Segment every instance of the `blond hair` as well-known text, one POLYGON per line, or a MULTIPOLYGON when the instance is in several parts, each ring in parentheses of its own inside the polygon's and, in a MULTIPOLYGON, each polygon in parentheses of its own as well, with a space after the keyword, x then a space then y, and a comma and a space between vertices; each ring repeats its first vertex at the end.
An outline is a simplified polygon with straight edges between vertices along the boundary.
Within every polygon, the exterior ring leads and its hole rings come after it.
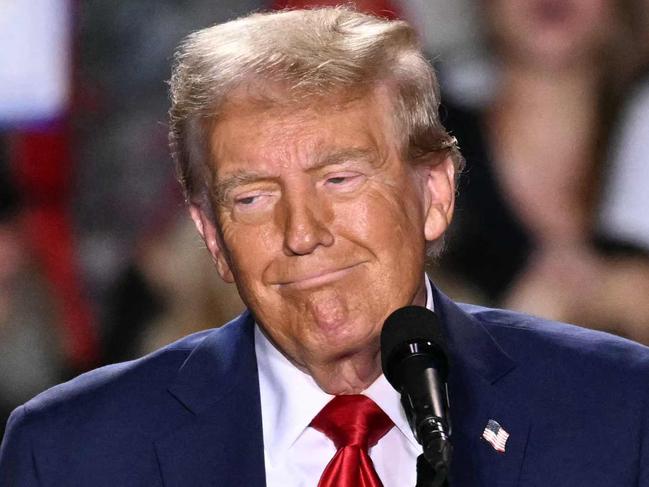
POLYGON ((283 103, 313 104, 315 99, 333 95, 352 98, 368 94, 381 82, 389 86, 404 160, 415 162, 441 150, 450 150, 459 173, 463 162, 454 140, 443 127, 438 116, 439 90, 434 71, 421 52, 413 29, 404 21, 391 21, 339 7, 308 10, 291 10, 269 13, 257 13, 198 31, 188 36, 177 49, 171 80, 170 141, 179 179, 187 199, 191 201, 201 196, 209 183, 210 161, 207 135, 234 90, 244 88, 253 95, 263 95, 264 86, 277 85, 282 87, 283 103))

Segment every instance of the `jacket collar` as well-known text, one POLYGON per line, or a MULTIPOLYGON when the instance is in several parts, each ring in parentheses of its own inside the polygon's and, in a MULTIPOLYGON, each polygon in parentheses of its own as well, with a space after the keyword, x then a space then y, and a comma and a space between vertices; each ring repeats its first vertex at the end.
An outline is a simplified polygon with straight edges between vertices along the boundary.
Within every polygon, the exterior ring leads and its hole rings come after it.
POLYGON ((257 366, 254 349, 254 320, 247 311, 234 321, 210 333, 190 354, 178 372, 177 379, 168 391, 177 399, 176 407, 169 416, 168 426, 154 444, 165 486, 208 485, 244 485, 252 487, 263 487, 265 483, 262 429, 257 366))
POLYGON ((463 310, 455 303, 433 286, 433 297, 435 304, 435 310, 438 315, 445 334, 450 360, 455 363, 469 369, 492 384, 496 382, 515 368, 516 364, 500 346, 480 321, 463 310))
POLYGON ((486 327, 480 313, 469 313, 434 288, 436 311, 446 335, 450 366, 448 384, 452 430, 453 456, 451 474, 451 485, 478 487, 515 487, 518 483, 527 445, 530 428, 529 399, 525 394, 527 380, 520 365, 515 362, 486 327), (482 436, 489 420, 496 420, 509 435, 504 452, 497 452, 482 436))
POLYGON ((254 320, 249 311, 245 311, 241 316, 209 334, 190 354, 179 370, 176 380, 169 389, 170 393, 192 412, 199 413, 226 397, 236 388, 240 388, 252 381, 258 382, 254 344, 254 320))

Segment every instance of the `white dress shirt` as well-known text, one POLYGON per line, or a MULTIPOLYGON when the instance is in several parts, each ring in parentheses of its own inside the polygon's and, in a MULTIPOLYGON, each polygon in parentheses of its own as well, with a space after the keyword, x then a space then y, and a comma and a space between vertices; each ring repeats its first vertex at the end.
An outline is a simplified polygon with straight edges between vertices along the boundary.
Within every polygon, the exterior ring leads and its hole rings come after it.
MULTIPOLYGON (((328 463, 336 453, 335 445, 327 436, 309 426, 313 418, 334 397, 321 390, 311 376, 295 367, 268 339, 256 324, 255 329, 255 349, 259 373, 266 481, 268 487, 315 487, 328 463)), ((385 487, 397 487, 412 486, 416 485, 416 460, 423 450, 413 436, 400 402, 400 396, 382 375, 362 394, 372 399, 389 417, 395 425, 369 452, 375 468, 385 487)), ((433 309, 432 294, 429 282, 426 277, 427 307, 433 309)))

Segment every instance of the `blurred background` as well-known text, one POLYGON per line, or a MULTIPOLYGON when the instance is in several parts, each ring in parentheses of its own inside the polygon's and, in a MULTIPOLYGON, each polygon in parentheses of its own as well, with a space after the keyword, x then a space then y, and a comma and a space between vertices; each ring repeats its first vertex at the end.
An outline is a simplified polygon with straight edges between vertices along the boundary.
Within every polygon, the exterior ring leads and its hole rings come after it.
MULTIPOLYGON (((43 389, 98 365, 137 357, 189 333, 226 322, 243 309, 234 288, 219 281, 205 249, 187 217, 167 147, 167 86, 173 49, 188 32, 256 10, 338 4, 334 1, 186 0, 138 0, 127 2, 52 0, 3 0, 0 4, 0 210, 0 421, 3 427, 10 410, 43 389)), ((456 213, 444 255, 429 268, 434 281, 456 300, 510 308, 608 331, 649 345, 649 127, 649 0, 365 0, 345 3, 382 16, 408 19, 417 29, 426 52, 438 70, 443 93, 442 120, 458 139, 468 163, 460 182, 456 213)))

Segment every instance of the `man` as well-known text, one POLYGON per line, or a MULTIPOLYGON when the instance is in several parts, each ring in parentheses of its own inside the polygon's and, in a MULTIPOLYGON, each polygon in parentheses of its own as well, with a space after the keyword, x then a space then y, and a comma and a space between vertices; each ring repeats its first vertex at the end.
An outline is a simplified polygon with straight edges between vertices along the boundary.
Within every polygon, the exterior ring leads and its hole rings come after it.
POLYGON ((389 22, 341 8, 254 15, 195 33, 180 48, 172 78, 171 140, 192 216, 223 280, 235 283, 249 311, 222 328, 196 334, 140 360, 99 369, 42 394, 14 412, 1 450, 1 485, 287 486, 416 485, 415 462, 421 451, 409 429, 397 395, 380 372, 379 334, 384 320, 395 309, 412 303, 433 308, 442 321, 449 349, 450 370, 448 387, 453 424, 450 486, 649 486, 649 350, 622 339, 506 312, 454 304, 430 285, 423 271, 426 252, 436 253, 451 219, 456 176, 462 158, 438 119, 438 91, 433 72, 418 50, 411 27, 402 22, 389 22), (348 431, 337 423, 350 417, 370 423, 368 435, 347 444, 348 431))

